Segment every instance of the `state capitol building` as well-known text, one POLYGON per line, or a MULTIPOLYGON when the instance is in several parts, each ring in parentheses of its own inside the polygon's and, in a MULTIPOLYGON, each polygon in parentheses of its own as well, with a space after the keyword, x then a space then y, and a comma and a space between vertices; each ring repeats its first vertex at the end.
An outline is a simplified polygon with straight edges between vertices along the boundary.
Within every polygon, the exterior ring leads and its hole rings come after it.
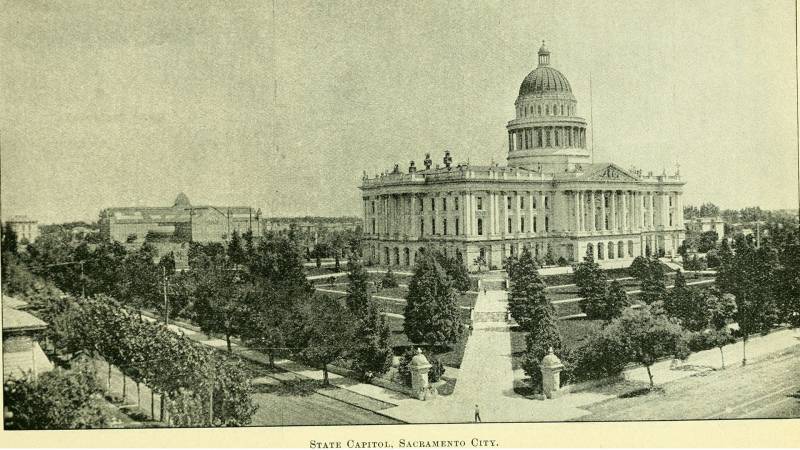
POLYGON ((550 65, 550 52, 542 45, 538 53, 538 66, 523 80, 515 103, 516 117, 508 123, 508 153, 506 166, 455 164, 447 151, 441 163, 434 166, 428 154, 419 171, 413 160, 405 173, 396 164, 393 171, 370 178, 365 175, 361 186, 363 201, 364 227, 367 256, 378 265, 412 267, 417 253, 427 248, 439 248, 452 256, 460 256, 472 271, 478 268, 476 261, 484 261, 486 267, 501 268, 503 260, 527 248, 540 260, 579 262, 589 249, 600 264, 607 267, 627 266, 638 255, 674 256, 684 237, 681 191, 684 184, 678 174, 644 175, 639 171, 627 171, 612 163, 593 163, 592 150, 587 147, 587 121, 578 115, 576 100, 566 77, 550 65))

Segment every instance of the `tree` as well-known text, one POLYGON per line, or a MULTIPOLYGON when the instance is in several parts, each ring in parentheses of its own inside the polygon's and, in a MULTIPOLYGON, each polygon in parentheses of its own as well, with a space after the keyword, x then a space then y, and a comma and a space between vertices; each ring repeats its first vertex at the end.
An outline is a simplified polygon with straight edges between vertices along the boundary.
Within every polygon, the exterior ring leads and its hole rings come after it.
POLYGON ((4 253, 7 252, 12 255, 18 255, 18 239, 17 234, 9 223, 5 223, 2 229, 2 238, 0 242, 0 248, 4 253))
POLYGON ((508 306, 509 312, 514 319, 524 330, 528 330, 534 325, 537 318, 537 308, 541 306, 550 306, 545 294, 545 287, 540 277, 535 263, 528 249, 524 249, 521 256, 509 258, 506 265, 511 285, 508 306))
POLYGON ((599 265, 595 262, 592 250, 589 247, 583 261, 575 266, 573 272, 573 279, 580 292, 581 298, 579 305, 582 311, 586 314, 589 319, 603 318, 605 311, 605 305, 607 297, 607 280, 604 272, 600 269, 599 265))
POLYGON ((301 343, 298 347, 302 349, 298 353, 301 358, 319 367, 323 372, 323 383, 329 386, 328 365, 345 355, 353 347, 355 318, 345 306, 338 300, 328 296, 309 296, 299 307, 299 314, 302 330, 299 337, 301 343))
POLYGON ((617 280, 613 280, 608 288, 603 307, 602 319, 608 321, 618 317, 622 314, 623 310, 630 305, 627 295, 622 285, 617 280))
POLYGON ((365 380, 370 380, 373 376, 385 373, 391 368, 393 352, 390 342, 391 332, 385 318, 373 304, 367 304, 366 309, 360 312, 361 316, 356 327, 352 352, 353 362, 353 369, 365 380))
POLYGON ((629 269, 633 277, 637 279, 640 283, 647 277, 648 273, 649 265, 649 261, 647 257, 641 256, 637 256, 633 260, 629 269))
POLYGON ((409 339, 414 343, 443 344, 451 344, 456 342, 462 331, 462 326, 454 289, 451 281, 444 270, 438 263, 432 255, 426 252, 416 260, 413 276, 409 285, 405 313, 404 330, 409 339))
POLYGON ((778 320, 777 308, 771 287, 775 287, 775 274, 777 266, 777 255, 768 247, 755 248, 753 244, 743 239, 738 239, 735 245, 735 253, 728 261, 723 263, 718 271, 717 286, 721 292, 733 294, 735 298, 737 309, 735 317, 743 340, 743 355, 742 364, 746 366, 746 346, 750 335, 757 333, 767 333, 778 320))
POLYGON ((725 369, 725 362, 723 349, 725 345, 735 342, 735 339, 728 329, 728 325, 733 319, 736 313, 736 303, 735 299, 731 294, 717 295, 712 294, 705 296, 705 307, 708 313, 708 332, 706 338, 707 342, 720 350, 721 360, 721 368, 725 369))
POLYGON ((467 269, 463 262, 460 255, 457 257, 448 257, 443 251, 435 251, 434 256, 450 278, 453 283, 453 287, 460 292, 466 292, 470 287, 470 281, 467 269))
POLYGON ((228 243, 227 250, 227 255, 230 262, 235 265, 244 265, 247 261, 247 256, 244 248, 242 239, 238 231, 234 230, 228 243))
POLYGON ((473 262, 478 268, 478 272, 480 272, 482 267, 487 266, 488 266, 486 259, 483 255, 480 255, 475 258, 473 262))
POLYGON ((794 327, 800 327, 800 241, 797 233, 793 233, 788 239, 779 255, 779 266, 776 272, 776 285, 774 290, 782 320, 790 324, 794 327))
POLYGON ((7 380, 4 384, 4 402, 12 416, 5 420, 5 428, 21 430, 100 428, 107 426, 108 420, 102 408, 101 394, 92 370, 88 367, 81 367, 74 370, 66 370, 59 368, 40 375, 36 378, 29 377, 18 380, 7 380))
POLYGON ((526 351, 522 361, 522 366, 527 376, 530 377, 532 386, 536 388, 540 388, 542 383, 540 362, 552 347, 555 355, 561 355, 562 345, 562 341, 560 333, 556 324, 555 312, 552 306, 548 305, 539 305, 537 308, 537 320, 534 321, 529 332, 526 337, 526 351))
POLYGON ((398 286, 398 283, 395 276, 393 271, 389 267, 381 281, 382 288, 394 288, 398 286))
POLYGON ((212 261, 201 268, 195 269, 197 288, 195 294, 196 299, 194 307, 198 324, 205 334, 219 333, 224 335, 228 351, 232 351, 231 344, 231 336, 239 335, 247 318, 247 304, 252 296, 253 288, 251 284, 243 279, 231 266, 222 261, 212 261))
POLYGON ((705 300, 708 295, 707 293, 699 293, 696 291, 688 288, 684 277, 679 269, 675 276, 675 283, 673 289, 664 297, 663 306, 664 310, 668 316, 674 318, 680 322, 684 328, 693 331, 702 331, 707 328, 708 316, 705 300))
POLYGON ((703 232, 700 236, 698 244, 698 252, 704 253, 716 248, 717 243, 719 239, 717 232, 712 230, 713 231, 709 231, 703 232))
POLYGON ((714 217, 720 215, 720 208, 716 205, 712 203, 708 202, 702 204, 699 209, 699 215, 702 217, 714 217))
POLYGON ((651 304, 655 302, 661 301, 665 298, 666 294, 665 276, 663 267, 658 259, 654 257, 647 260, 647 267, 644 272, 644 276, 641 282, 641 299, 647 304, 651 304))
POLYGON ((366 313, 370 299, 368 285, 369 281, 368 274, 356 257, 350 256, 348 263, 348 276, 349 282, 347 288, 347 292, 346 303, 351 312, 359 318, 366 313))
POLYGON ((682 350, 682 340, 684 333, 681 327, 676 323, 669 320, 666 316, 652 313, 649 305, 638 309, 627 308, 620 317, 615 319, 607 326, 606 331, 613 339, 621 345, 618 351, 626 355, 629 361, 641 364, 646 367, 650 383, 650 389, 654 387, 653 376, 650 367, 660 358, 679 354, 682 350))

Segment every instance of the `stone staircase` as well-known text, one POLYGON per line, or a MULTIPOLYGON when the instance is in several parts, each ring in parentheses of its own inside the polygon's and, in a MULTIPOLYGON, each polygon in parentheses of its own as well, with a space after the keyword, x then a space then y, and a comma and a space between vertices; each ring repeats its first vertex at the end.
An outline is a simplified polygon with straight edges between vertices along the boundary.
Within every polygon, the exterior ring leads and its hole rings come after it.
POLYGON ((504 311, 474 311, 473 314, 473 323, 506 323, 507 317, 507 313, 504 311))

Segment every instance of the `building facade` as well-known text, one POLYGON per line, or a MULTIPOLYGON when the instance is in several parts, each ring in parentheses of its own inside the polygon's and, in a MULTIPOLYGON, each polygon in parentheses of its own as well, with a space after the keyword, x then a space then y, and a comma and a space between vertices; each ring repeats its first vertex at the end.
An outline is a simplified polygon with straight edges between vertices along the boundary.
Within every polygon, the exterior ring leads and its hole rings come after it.
POLYGON ((720 217, 699 217, 685 220, 686 231, 692 233, 698 233, 698 234, 712 231, 716 232, 718 236, 718 241, 721 241, 725 233, 725 221, 720 217))
POLYGON ((18 242, 23 243, 23 242, 30 243, 34 242, 39 235, 39 230, 37 221, 31 219, 26 216, 13 216, 6 220, 6 224, 16 233, 18 242))
POLYGON ((225 242, 235 230, 241 234, 251 230, 255 236, 261 236, 261 211, 250 207, 234 206, 192 206, 185 194, 179 193, 172 207, 121 207, 104 209, 100 215, 100 235, 106 240, 111 240, 129 244, 141 245, 145 240, 181 243, 194 242, 225 242))
POLYGON ((587 121, 578 115, 577 102, 566 77, 550 66, 550 52, 543 47, 538 51, 539 64, 522 82, 515 104, 516 117, 508 123, 508 162, 507 166, 454 164, 448 151, 439 165, 434 166, 429 154, 418 171, 413 160, 405 173, 396 164, 393 171, 370 177, 365 174, 361 184, 366 252, 375 263, 392 266, 412 266, 417 255, 426 248, 438 248, 451 255, 461 257, 472 270, 482 267, 502 267, 503 260, 528 248, 540 260, 568 262, 579 261, 589 251, 602 266, 611 267, 628 265, 636 256, 648 254, 674 256, 685 235, 681 195, 684 183, 678 174, 644 175, 638 170, 625 170, 612 163, 592 163, 592 150, 587 145, 587 121))

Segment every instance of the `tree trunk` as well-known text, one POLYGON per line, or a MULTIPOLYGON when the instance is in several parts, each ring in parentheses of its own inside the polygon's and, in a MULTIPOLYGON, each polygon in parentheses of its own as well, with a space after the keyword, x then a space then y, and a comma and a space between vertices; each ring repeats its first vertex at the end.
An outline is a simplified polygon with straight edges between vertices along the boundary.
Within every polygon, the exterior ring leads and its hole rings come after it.
POLYGON ((151 403, 150 406, 151 406, 150 410, 151 414, 151 418, 154 422, 155 421, 154 398, 154 392, 151 388, 151 400, 150 398, 151 403))
POLYGON ((274 353, 273 351, 269 351, 268 353, 269 361, 271 369, 275 369, 274 357, 274 353))
POLYGON ((140 407, 141 407, 140 388, 140 383, 138 382, 136 383, 137 393, 137 406, 140 407))
POLYGON ((108 366, 107 388, 107 390, 110 395, 111 391, 111 376, 112 368, 111 364, 107 362, 108 366))
POLYGON ((747 361, 746 356, 746 346, 748 338, 748 336, 749 335, 745 334, 742 342, 743 344, 743 353, 742 366, 745 366, 747 361))
POLYGON ((647 371, 649 379, 650 385, 650 389, 651 391, 654 387, 653 376, 651 372, 650 366, 646 366, 647 371))
POLYGON ((126 377, 124 373, 122 375, 122 392, 123 404, 127 403, 126 402, 127 388, 126 377))
POLYGON ((164 421, 165 411, 165 400, 164 398, 165 396, 162 392, 160 395, 160 406, 159 417, 159 421, 162 422, 164 421))
POLYGON ((719 347, 720 352, 721 356, 721 368, 724 369, 725 369, 725 361, 724 356, 723 347, 719 347))
POLYGON ((324 386, 328 386, 329 384, 329 379, 328 375, 327 364, 323 364, 322 371, 323 369, 323 384, 324 386))
POLYGON ((232 352, 231 341, 231 335, 228 333, 226 333, 226 338, 227 350, 228 352, 232 352))

